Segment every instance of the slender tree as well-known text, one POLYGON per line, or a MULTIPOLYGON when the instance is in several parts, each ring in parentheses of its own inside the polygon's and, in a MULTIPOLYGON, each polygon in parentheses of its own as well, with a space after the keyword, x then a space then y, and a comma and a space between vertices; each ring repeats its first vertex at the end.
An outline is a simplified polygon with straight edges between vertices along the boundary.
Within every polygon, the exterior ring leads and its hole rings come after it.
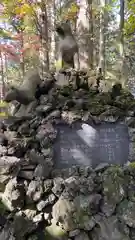
POLYGON ((98 68, 99 68, 102 74, 103 78, 105 78, 105 33, 104 35, 105 31, 105 7, 106 3, 105 0, 100 0, 100 8, 101 6, 100 15, 100 30, 99 45, 99 64, 98 68))
POLYGON ((128 73, 125 57, 124 44, 124 12, 125 4, 124 0, 120 0, 120 18, 119 33, 119 45, 120 61, 121 65, 120 72, 120 80, 123 85, 124 87, 127 81, 127 77, 128 73))

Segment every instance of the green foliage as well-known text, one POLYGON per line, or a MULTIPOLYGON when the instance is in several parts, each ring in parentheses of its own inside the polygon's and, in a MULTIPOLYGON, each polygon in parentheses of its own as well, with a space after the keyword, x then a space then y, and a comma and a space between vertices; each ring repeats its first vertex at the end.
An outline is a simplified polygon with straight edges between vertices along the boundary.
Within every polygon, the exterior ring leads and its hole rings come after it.
POLYGON ((125 31, 126 35, 130 35, 135 33, 135 0, 131 0, 129 1, 128 2, 127 6, 128 8, 127 17, 125 21, 125 31))
POLYGON ((6 0, 2 0, 2 5, 3 7, 1 11, 0 18, 0 23, 4 23, 0 29, 0 36, 3 41, 0 45, 0 51, 6 55, 7 62, 7 66, 6 74, 8 77, 8 82, 16 81, 21 79, 22 75, 23 68, 27 71, 27 69, 37 65, 38 53, 40 45, 40 41, 36 34, 36 28, 35 23, 33 20, 34 15, 37 7, 34 1, 30 3, 26 0, 16 0, 10 1, 6 0), (5 40, 9 40, 8 45, 5 40), (24 67, 22 68, 22 63, 24 67))

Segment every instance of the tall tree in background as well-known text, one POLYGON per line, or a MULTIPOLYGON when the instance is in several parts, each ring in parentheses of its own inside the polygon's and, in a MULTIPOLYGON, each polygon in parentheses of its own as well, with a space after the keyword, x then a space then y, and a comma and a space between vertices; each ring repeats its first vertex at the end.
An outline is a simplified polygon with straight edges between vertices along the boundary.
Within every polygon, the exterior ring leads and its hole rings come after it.
POLYGON ((120 79, 122 84, 123 82, 123 86, 125 84, 126 80, 126 74, 127 76, 125 69, 125 60, 124 45, 124 7, 125 3, 124 5, 124 0, 120 0, 120 18, 119 33, 119 43, 120 59, 121 64, 120 73, 120 79))
POLYGON ((100 15, 100 30, 99 45, 99 64, 98 68, 101 69, 102 75, 104 79, 105 77, 105 12, 106 0, 100 0, 100 8, 101 6, 100 15))
POLYGON ((2 79, 0 79, 3 83, 4 81, 4 65, 3 60, 2 51, 0 49, 0 78, 2 79))
POLYGON ((94 45, 93 38, 94 40, 93 25, 93 11, 92 4, 92 0, 87 0, 88 2, 88 11, 87 11, 89 22, 89 41, 88 46, 89 44, 89 48, 88 51, 89 49, 88 56, 89 54, 88 58, 89 56, 89 64, 88 64, 91 69, 93 69, 93 64, 94 64, 93 60, 94 62, 93 55, 93 51, 94 45))
POLYGON ((53 68, 54 66, 54 65, 56 58, 56 36, 55 32, 56 16, 56 9, 55 0, 52 0, 51 4, 49 4, 47 8, 48 18, 48 30, 49 28, 48 35, 48 41, 50 52, 49 56, 50 68, 53 68))
POLYGON ((44 71, 48 71, 49 69, 49 56, 48 39, 48 20, 46 4, 44 0, 41 0, 40 11, 41 9, 39 16, 39 20, 40 30, 41 28, 40 33, 41 41, 40 58, 40 63, 42 66, 42 73, 43 75, 44 71))
POLYGON ((90 63, 89 62, 92 49, 90 50, 91 46, 90 35, 91 35, 90 30, 90 15, 89 17, 90 11, 89 12, 90 8, 89 2, 86 0, 81 0, 79 6, 79 10, 77 22, 77 33, 79 49, 80 67, 83 68, 88 68, 90 63))

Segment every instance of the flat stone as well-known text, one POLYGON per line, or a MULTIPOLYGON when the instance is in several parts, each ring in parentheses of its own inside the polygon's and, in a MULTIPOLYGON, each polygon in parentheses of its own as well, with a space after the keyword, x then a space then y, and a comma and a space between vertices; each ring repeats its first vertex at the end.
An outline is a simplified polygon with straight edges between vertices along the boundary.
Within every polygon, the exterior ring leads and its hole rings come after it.
POLYGON ((18 175, 19 177, 24 179, 31 180, 33 179, 33 171, 27 171, 29 170, 24 171, 26 170, 21 170, 18 175))

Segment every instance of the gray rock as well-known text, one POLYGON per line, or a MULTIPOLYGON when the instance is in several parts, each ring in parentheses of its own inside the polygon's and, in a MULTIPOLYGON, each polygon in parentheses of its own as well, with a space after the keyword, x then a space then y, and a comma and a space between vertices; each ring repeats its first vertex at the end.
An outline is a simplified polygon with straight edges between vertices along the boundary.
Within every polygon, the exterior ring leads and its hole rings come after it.
POLYGON ((79 233, 77 236, 75 236, 74 240, 90 240, 90 239, 86 233, 84 232, 79 233))
POLYGON ((80 188, 80 184, 79 177, 77 176, 73 177, 75 176, 72 176, 65 180, 65 188, 63 192, 62 191, 62 196, 67 199, 73 200, 77 193, 78 191, 79 193, 80 188))
POLYGON ((9 156, 14 155, 15 155, 16 150, 15 147, 9 147, 7 152, 9 156))
POLYGON ((11 225, 10 224, 6 224, 3 229, 0 233, 0 240, 16 240, 14 236, 13 237, 14 231, 11 225))
POLYGON ((45 149, 41 149, 41 151, 44 157, 46 158, 47 157, 51 157, 52 159, 53 155, 53 149, 51 148, 47 148, 45 149))
POLYGON ((7 183, 8 183, 9 179, 13 178, 11 177, 13 176, 0 174, 0 192, 3 192, 5 188, 7 183))
POLYGON ((62 178, 58 177, 53 180, 54 186, 52 189, 52 191, 58 198, 60 196, 64 188, 64 180, 62 178))
POLYGON ((118 219, 114 216, 107 218, 102 218, 98 221, 97 219, 96 225, 97 223, 97 227, 94 228, 91 232, 91 239, 96 240, 126 240, 130 240, 129 236, 125 234, 121 229, 120 231, 119 223, 118 219))
POLYGON ((127 201, 129 200, 126 200, 122 201, 118 207, 117 212, 119 216, 120 219, 126 224, 130 227, 135 228, 135 202, 127 201))
POLYGON ((32 129, 36 130, 39 126, 41 122, 42 118, 41 120, 41 117, 37 116, 35 117, 31 120, 30 121, 30 125, 31 129, 32 129))
POLYGON ((18 183, 16 178, 12 178, 14 179, 11 179, 8 183, 5 188, 5 190, 2 196, 2 200, 5 205, 12 211, 15 209, 19 209, 23 207, 24 205, 25 192, 23 184, 20 184, 18 183))
POLYGON ((90 174, 91 173, 93 172, 92 168, 88 167, 83 167, 85 166, 81 167, 83 166, 79 166, 79 174, 84 177, 88 177, 90 174))
POLYGON ((134 168, 129 166, 130 167, 127 167, 128 172, 128 176, 129 180, 127 188, 128 192, 128 198, 129 200, 134 202, 135 200, 135 178, 134 180, 135 169, 134 168))
POLYGON ((26 171, 33 171, 35 169, 35 165, 34 164, 30 164, 26 162, 24 162, 21 167, 21 170, 26 171))
POLYGON ((9 131, 5 131, 4 133, 8 140, 10 144, 16 140, 17 136, 17 132, 16 131, 12 131, 8 130, 9 131))
POLYGON ((85 230, 85 231, 89 231, 93 229, 94 228, 96 224, 95 220, 93 216, 91 217, 85 214, 84 215, 81 220, 81 217, 78 213, 79 218, 77 219, 79 220, 78 223, 78 227, 85 230))
POLYGON ((40 213, 34 217, 33 220, 34 223, 38 223, 43 221, 43 213, 40 213))
POLYGON ((51 168, 47 163, 42 163, 44 164, 38 164, 34 172, 34 177, 37 178, 44 180, 45 179, 49 178, 50 174, 52 169, 51 168))
POLYGON ((113 123, 117 122, 117 121, 119 118, 119 116, 115 116, 111 115, 112 116, 107 116, 105 115, 109 112, 105 112, 99 116, 98 119, 101 121, 113 123))
POLYGON ((74 191, 75 192, 79 190, 79 185, 80 181, 79 183, 79 177, 73 177, 73 176, 65 180, 65 186, 68 190, 69 191, 74 191))
POLYGON ((25 122, 19 126, 18 131, 21 135, 29 136, 30 131, 29 122, 27 121, 25 122))
POLYGON ((107 163, 100 163, 95 169, 96 172, 101 172, 105 170, 105 169, 109 167, 109 164, 107 163))
POLYGON ((57 240, 55 239, 60 240, 67 240, 68 238, 67 232, 59 226, 55 224, 57 223, 56 222, 52 220, 51 225, 46 227, 45 230, 45 239, 52 240, 57 240))
POLYGON ((31 163, 36 164, 43 164, 45 160, 44 156, 39 153, 34 149, 32 149, 29 154, 28 156, 31 163))
POLYGON ((55 110, 51 112, 45 119, 46 121, 50 121, 51 122, 56 119, 59 119, 61 115, 61 112, 59 110, 55 110))
POLYGON ((78 210, 79 208, 81 213, 82 211, 86 216, 86 214, 89 215, 97 214, 95 213, 97 212, 99 208, 99 204, 101 199, 102 198, 100 194, 92 194, 87 196, 81 195, 80 195, 76 197, 75 196, 74 202, 78 210))
POLYGON ((102 212, 107 216, 110 216, 115 210, 117 204, 124 198, 126 189, 126 179, 124 175, 124 171, 120 167, 116 166, 112 167, 111 167, 104 171, 102 177, 103 175, 103 193, 104 197, 102 206, 101 207, 102 212))
POLYGON ((36 138, 40 141, 41 141, 45 138, 48 138, 52 140, 56 138, 57 134, 57 131, 53 128, 52 124, 48 123, 44 124, 43 124, 38 128, 36 138))
POLYGON ((0 132, 0 145, 3 146, 7 146, 8 142, 8 140, 4 133, 0 132))
POLYGON ((130 228, 130 238, 133 240, 135 240, 135 229, 134 228, 130 228))
POLYGON ((76 197, 75 196, 74 203, 75 207, 76 205, 76 211, 74 211, 73 217, 78 227, 78 228, 83 229, 87 231, 89 231, 96 225, 94 217, 92 215, 98 212, 99 204, 101 199, 101 195, 97 194, 93 194, 88 196, 80 195, 76 197))
POLYGON ((61 224, 63 228, 67 231, 71 231, 77 228, 77 224, 74 223, 73 218, 73 214, 76 208, 75 207, 74 203, 70 201, 66 200, 68 199, 63 199, 61 196, 59 199, 54 205, 52 210, 52 214, 54 221, 55 219, 56 224, 57 222, 61 224))
POLYGON ((96 184, 95 183, 96 177, 97 177, 95 173, 91 173, 90 176, 89 176, 86 178, 82 176, 79 178, 79 182, 80 192, 86 195, 89 193, 89 194, 93 192, 96 188, 96 184))
POLYGON ((50 221, 51 219, 51 213, 49 213, 45 212, 44 214, 44 218, 46 221, 50 221))
POLYGON ((46 200, 46 206, 49 205, 55 204, 54 203, 56 199, 56 197, 53 193, 49 195, 46 200))
POLYGON ((0 145, 0 156, 8 155, 7 154, 7 148, 4 146, 0 145))
POLYGON ((28 240, 38 240, 39 239, 37 235, 33 235, 29 237, 28 236, 28 240))
POLYGON ((41 210, 48 206, 51 205, 53 205, 56 199, 56 198, 54 194, 50 194, 45 200, 41 200, 37 205, 38 212, 39 211, 43 211, 41 210))
POLYGON ((78 111, 78 113, 74 111, 63 111, 61 115, 62 119, 69 124, 71 124, 76 121, 79 120, 81 120, 81 115, 78 111))
POLYGON ((43 95, 41 95, 40 100, 40 104, 43 105, 47 103, 48 101, 48 97, 43 95))
POLYGON ((79 167, 77 166, 72 166, 72 167, 67 169, 63 169, 63 178, 66 179, 72 176, 75 177, 75 176, 79 176, 79 167))
POLYGON ((30 200, 33 200, 35 202, 39 201, 41 198, 43 194, 43 183, 40 181, 32 180, 34 181, 31 181, 28 187, 27 193, 26 194, 30 200))
POLYGON ((37 211, 34 209, 33 209, 33 205, 31 206, 30 204, 29 206, 29 210, 28 208, 22 211, 22 212, 26 217, 27 219, 32 221, 35 216, 37 215, 37 211))
POLYGON ((36 109, 37 114, 43 114, 45 117, 53 108, 51 103, 47 103, 46 105, 39 105, 36 109))
POLYGON ((69 237, 71 237, 71 238, 76 236, 80 234, 80 230, 79 229, 75 229, 75 230, 69 232, 69 237))
POLYGON ((19 165, 21 162, 20 158, 19 158, 12 156, 2 156, 0 159, 0 173, 5 173, 3 172, 7 173, 11 171, 10 170, 14 165, 14 167, 19 165), (5 168, 5 172, 4 170, 5 168))
POLYGON ((33 171, 27 170, 22 170, 18 173, 18 177, 28 180, 32 180, 33 178, 33 171))
POLYGON ((46 181, 45 179, 43 186, 44 184, 44 193, 47 193, 51 191, 53 186, 53 180, 51 179, 47 179, 46 181))
POLYGON ((45 208, 46 204, 47 203, 43 200, 41 200, 36 206, 38 211, 40 211, 40 212, 45 208))
POLYGON ((6 217, 3 216, 1 211, 0 218, 0 229, 3 228, 6 223, 7 220, 6 217))
POLYGON ((32 220, 28 220, 27 218, 23 216, 21 212, 20 212, 16 214, 14 218, 13 224, 12 225, 15 233, 16 239, 21 239, 23 240, 26 235, 29 234, 34 231, 37 227, 37 225, 33 223, 33 221, 32 220))
POLYGON ((134 115, 134 111, 131 110, 127 112, 127 116, 129 116, 133 117, 134 115))
POLYGON ((134 128, 135 126, 135 122, 134 117, 126 117, 125 119, 125 123, 130 127, 134 128))

